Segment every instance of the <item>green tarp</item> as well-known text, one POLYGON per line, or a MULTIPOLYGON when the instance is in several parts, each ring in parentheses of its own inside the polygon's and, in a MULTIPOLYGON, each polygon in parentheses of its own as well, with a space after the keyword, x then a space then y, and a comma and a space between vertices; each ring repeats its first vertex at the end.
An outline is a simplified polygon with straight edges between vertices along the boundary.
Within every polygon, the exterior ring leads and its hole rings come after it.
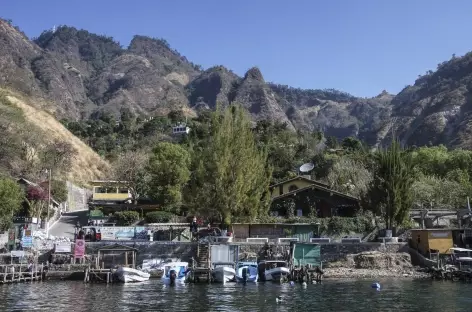
POLYGON ((320 244, 302 243, 295 243, 293 253, 293 264, 296 266, 303 266, 309 264, 313 266, 321 266, 320 244))

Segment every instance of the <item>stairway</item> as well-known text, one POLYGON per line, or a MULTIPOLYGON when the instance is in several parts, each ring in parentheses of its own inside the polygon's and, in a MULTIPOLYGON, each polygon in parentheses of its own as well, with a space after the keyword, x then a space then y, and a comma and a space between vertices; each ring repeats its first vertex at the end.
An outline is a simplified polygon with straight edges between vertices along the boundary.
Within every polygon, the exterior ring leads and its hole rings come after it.
POLYGON ((198 244, 197 251, 197 262, 199 267, 203 267, 207 268, 209 265, 209 256, 210 258, 209 249, 209 244, 198 244))

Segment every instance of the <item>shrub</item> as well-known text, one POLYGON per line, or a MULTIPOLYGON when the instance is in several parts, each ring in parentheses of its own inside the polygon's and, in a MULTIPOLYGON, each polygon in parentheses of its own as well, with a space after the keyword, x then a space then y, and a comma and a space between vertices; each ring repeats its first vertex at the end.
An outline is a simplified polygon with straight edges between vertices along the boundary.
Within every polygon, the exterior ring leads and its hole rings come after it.
POLYGON ((138 212, 134 211, 122 211, 120 212, 116 212, 114 215, 117 225, 122 226, 128 226, 132 224, 140 219, 139 214, 138 212))
POLYGON ((169 222, 175 217, 172 213, 164 211, 153 211, 155 212, 150 212, 145 215, 145 219, 146 223, 165 223, 169 222))

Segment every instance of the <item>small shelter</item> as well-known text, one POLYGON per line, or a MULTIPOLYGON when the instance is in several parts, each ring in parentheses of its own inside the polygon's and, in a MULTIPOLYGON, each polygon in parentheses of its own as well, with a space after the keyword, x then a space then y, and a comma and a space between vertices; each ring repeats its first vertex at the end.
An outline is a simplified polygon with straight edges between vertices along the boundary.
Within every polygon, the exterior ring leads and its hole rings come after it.
POLYGON ((106 269, 113 268, 117 266, 123 266, 127 267, 136 268, 137 249, 129 246, 118 244, 112 244, 98 249, 96 261, 96 268, 106 269))
POLYGON ((453 235, 451 229, 411 229, 411 246, 417 250, 424 255, 433 254, 450 254, 450 248, 454 247, 453 240, 453 235))

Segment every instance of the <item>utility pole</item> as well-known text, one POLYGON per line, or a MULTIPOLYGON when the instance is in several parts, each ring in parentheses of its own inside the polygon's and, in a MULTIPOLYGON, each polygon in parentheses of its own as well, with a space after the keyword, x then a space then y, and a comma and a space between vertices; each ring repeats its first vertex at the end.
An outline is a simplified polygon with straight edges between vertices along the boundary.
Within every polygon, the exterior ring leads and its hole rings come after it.
POLYGON ((52 171, 51 169, 47 169, 46 171, 49 175, 48 180, 48 199, 47 216, 47 222, 46 235, 48 239, 49 237, 49 218, 50 214, 51 196, 51 171, 52 171))

